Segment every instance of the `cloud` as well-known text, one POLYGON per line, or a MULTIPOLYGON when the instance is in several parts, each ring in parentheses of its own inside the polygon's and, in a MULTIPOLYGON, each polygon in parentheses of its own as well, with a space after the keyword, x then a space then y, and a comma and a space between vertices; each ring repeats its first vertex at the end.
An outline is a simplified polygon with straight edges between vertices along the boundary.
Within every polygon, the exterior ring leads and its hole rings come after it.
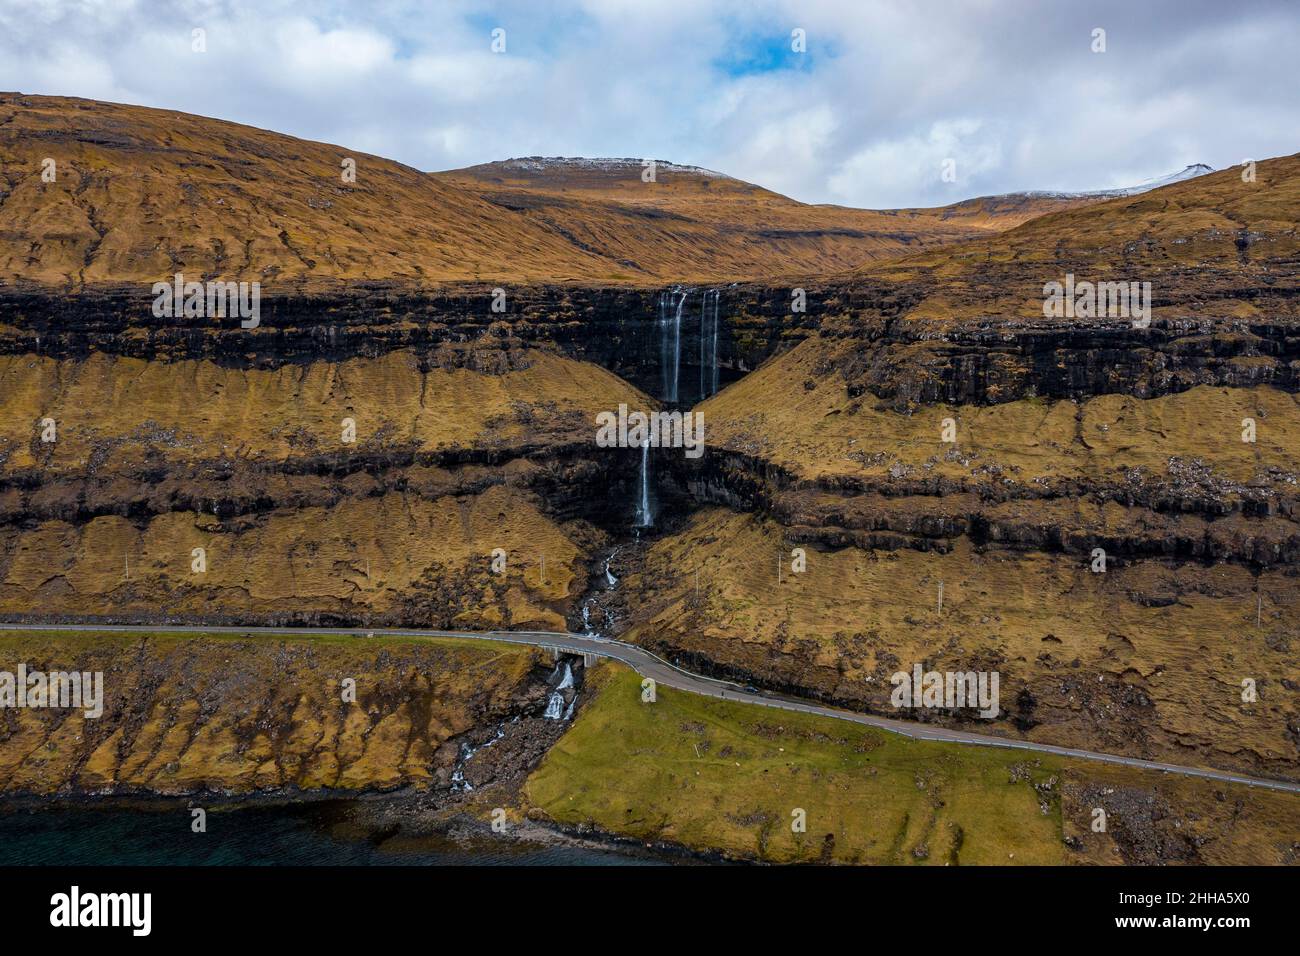
POLYGON ((968 195, 969 186, 963 188, 962 183, 978 183, 1002 165, 1001 137, 984 130, 982 122, 976 119, 937 120, 925 134, 873 142, 844 161, 830 174, 828 185, 833 195, 846 202, 870 190, 882 195, 916 195, 928 193, 936 179, 948 186, 947 202, 957 201, 968 195), (953 178, 945 180, 944 170, 950 170, 953 178))
POLYGON ((1086 189, 1129 184, 1202 161, 1217 167, 1297 151, 1300 99, 1294 96, 1294 55, 1300 47, 1300 8, 1285 1, 1232 5, 1206 0, 1097 0, 1086 5, 1012 2, 918 5, 908 0, 561 0, 543 5, 529 0, 301 4, 287 0, 187 0, 172 2, 21 1, 0 7, 0 88, 83 96, 200 113, 374 152, 423 169, 450 168, 523 154, 649 156, 719 169, 808 201, 884 207, 942 204, 973 195, 1024 189, 1086 189), (207 53, 191 52, 191 30, 207 31, 207 53), (506 29, 507 52, 491 52, 491 30, 506 29), (1107 51, 1091 52, 1092 30, 1106 29, 1107 51), (807 53, 790 49, 795 27, 807 34, 807 53), (943 160, 955 159, 956 182, 941 178, 943 160))

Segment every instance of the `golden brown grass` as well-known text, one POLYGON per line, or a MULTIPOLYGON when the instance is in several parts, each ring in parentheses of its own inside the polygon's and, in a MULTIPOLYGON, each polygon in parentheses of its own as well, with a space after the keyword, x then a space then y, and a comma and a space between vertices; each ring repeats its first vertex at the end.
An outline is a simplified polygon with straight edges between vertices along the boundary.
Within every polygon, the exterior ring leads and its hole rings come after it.
POLYGON ((398 614, 416 624, 447 622, 469 629, 512 625, 564 629, 564 610, 584 585, 586 553, 567 530, 545 516, 530 495, 496 485, 479 494, 428 500, 413 492, 344 499, 332 507, 283 508, 269 514, 224 524, 211 515, 171 511, 138 524, 112 515, 77 524, 53 520, 7 534, 0 541, 0 613, 153 615, 280 617, 290 614, 334 614, 365 621, 371 615, 398 614), (506 574, 489 574, 493 551, 499 547, 507 552, 506 574), (195 573, 192 554, 195 548, 206 549, 206 572, 195 573))
POLYGON ((1297 699, 1300 586, 1286 567, 1256 576, 1240 565, 1174 567, 1147 560, 1093 574, 1085 557, 975 549, 962 538, 950 554, 807 546, 807 571, 791 574, 791 543, 775 522, 714 508, 696 513, 683 529, 652 544, 643 570, 622 579, 636 614, 628 637, 662 650, 691 652, 765 682, 811 690, 892 716, 890 675, 919 663, 936 670, 997 670, 1003 716, 996 722, 975 721, 977 729, 1017 735, 1012 716, 1035 720, 1027 739, 1100 751, 1158 757, 1174 762, 1231 768, 1296 779, 1300 703, 1297 699), (1255 680, 1259 702, 1243 704, 1241 680, 1255 680), (701 598, 695 599, 695 570, 699 569, 701 598), (1018 697, 1023 689, 1033 696, 1032 707, 1018 697), (937 606, 940 581, 944 593, 942 614, 937 606), (1256 626, 1258 584, 1261 624, 1256 626))
POLYGON ((158 362, 96 354, 83 361, 60 361, 33 355, 0 357, 0 454, 7 452, 7 469, 34 466, 55 471, 83 471, 93 454, 97 469, 108 470, 139 464, 150 453, 169 461, 197 461, 226 457, 271 461, 306 455, 399 445, 425 451, 593 440, 596 413, 625 403, 648 408, 649 399, 601 367, 534 350, 526 368, 493 375, 462 369, 421 369, 410 351, 275 369, 236 369, 201 360, 158 362), (51 445, 35 441, 47 416, 57 423, 57 441, 51 445), (356 422, 356 445, 342 444, 342 419, 356 422))
POLYGON ((607 167, 549 162, 541 171, 518 162, 498 162, 436 174, 438 178, 505 206, 526 210, 529 220, 566 234, 619 264, 620 277, 658 278, 662 281, 712 282, 791 273, 802 274, 840 272, 874 262, 999 231, 1068 204, 1057 200, 1022 200, 993 205, 977 201, 933 209, 868 210, 829 205, 807 205, 741 180, 675 167, 658 167, 655 183, 642 183, 639 160, 607 167))
POLYGON ((1050 281, 1063 281, 1068 271, 1082 282, 1150 282, 1154 321, 1186 322, 1190 318, 1294 321, 1297 317, 1295 281, 1300 242, 1295 210, 1300 206, 1300 158, 1300 154, 1258 162, 1255 182, 1242 182, 1241 168, 1231 168, 1138 195, 1042 215, 1006 231, 941 250, 925 250, 906 258, 867 264, 845 283, 904 283, 925 288, 924 298, 906 312, 909 321, 941 327, 961 322, 994 320, 1043 322, 1043 285, 1050 281))
POLYGON ((1027 399, 989 406, 930 405, 909 414, 886 409, 871 395, 849 398, 840 374, 824 371, 844 361, 856 344, 814 336, 701 404, 710 446, 756 454, 805 478, 853 477, 880 480, 897 464, 909 466, 912 478, 971 479, 997 465, 1004 477, 1018 483, 1045 480, 1116 481, 1133 468, 1163 476, 1171 458, 1202 459, 1224 478, 1243 483, 1258 479, 1271 468, 1300 474, 1300 404, 1294 394, 1266 387, 1242 389, 1203 386, 1149 400, 1111 393, 1083 401, 1027 399), (1242 418, 1256 419, 1256 443, 1242 442, 1242 418), (956 443, 943 442, 943 422, 950 417, 956 423, 956 443))
POLYGON ((154 282, 181 270, 196 278, 223 277, 274 284, 313 279, 394 279, 417 283, 481 279, 594 279, 610 272, 609 263, 524 218, 411 168, 345 147, 306 141, 237 124, 175 112, 69 98, 9 95, 0 100, 0 161, 7 179, 4 240, 0 240, 0 276, 60 286, 110 282, 154 282), (42 158, 56 159, 57 182, 41 182, 42 158), (341 163, 348 157, 356 161, 356 183, 343 182, 341 163))
POLYGON ((210 637, 78 633, 46 634, 0 631, 0 668, 12 672, 21 661, 30 669, 100 671, 104 674, 104 714, 89 720, 78 710, 8 710, 0 740, 0 789, 10 792, 98 791, 120 788, 170 794, 205 789, 242 793, 279 787, 365 789, 429 785, 456 755, 446 740, 508 712, 525 689, 531 669, 542 660, 537 651, 510 645, 409 639, 210 637), (356 681, 356 704, 342 701, 341 680, 356 681))
POLYGON ((656 183, 642 183, 639 161, 617 173, 548 174, 546 180, 504 173, 501 163, 433 175, 351 149, 187 114, 73 98, 7 94, 0 98, 0 157, 5 189, 0 236, 0 277, 66 288, 99 283, 153 283, 181 270, 196 279, 223 277, 278 286, 332 280, 383 279, 424 286, 463 281, 569 281, 601 285, 733 280, 784 272, 821 273, 854 269, 879 259, 986 234, 1053 207, 1039 202, 1002 209, 865 210, 806 205, 738 180, 664 170, 656 183), (56 160, 56 182, 41 181, 44 158, 56 160), (342 162, 356 160, 356 182, 342 181, 342 162))

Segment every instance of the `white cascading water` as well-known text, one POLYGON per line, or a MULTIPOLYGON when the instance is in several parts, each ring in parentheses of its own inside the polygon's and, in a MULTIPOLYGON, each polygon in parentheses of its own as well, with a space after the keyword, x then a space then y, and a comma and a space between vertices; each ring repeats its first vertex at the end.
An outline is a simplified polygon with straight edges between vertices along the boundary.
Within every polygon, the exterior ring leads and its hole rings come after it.
MULTIPOLYGON (((453 772, 450 789, 454 792, 470 792, 475 788, 465 779, 463 770, 464 766, 479 751, 490 747, 505 736, 504 724, 497 727, 495 736, 479 747, 474 747, 466 743, 461 743, 458 765, 453 772)), ((511 722, 517 722, 517 717, 511 722)))
POLYGON ((563 666, 563 676, 555 690, 560 691, 574 687, 574 681, 572 671, 570 665, 566 662, 563 666))
POLYGON ((554 692, 550 697, 545 711, 543 716, 547 719, 562 719, 565 706, 565 701, 563 695, 558 692, 554 692))
MULTIPOLYGON (((584 636, 600 640, 605 639, 602 629, 614 627, 615 616, 611 609, 604 605, 600 594, 592 593, 580 604, 580 611, 584 636), (595 626, 592 615, 593 607, 601 612, 601 630, 595 626)), ((602 564, 603 584, 603 593, 616 589, 619 579, 612 573, 611 564, 621 548, 615 547, 605 557, 602 564)))
POLYGON ((671 359, 669 347, 669 328, 670 324, 668 316, 670 292, 665 289, 661 294, 659 301, 659 316, 658 321, 660 348, 661 397, 667 398, 671 383, 671 359))
POLYGON ((713 299, 714 311, 712 326, 711 371, 710 395, 718 393, 719 387, 718 342, 720 318, 720 290, 715 290, 713 299))
POLYGON ((642 451, 639 482, 639 494, 635 517, 635 527, 646 528, 653 526, 653 516, 650 503, 649 482, 648 472, 649 468, 649 438, 642 442, 642 451))
POLYGON ((699 378, 698 400, 702 400, 707 397, 706 386, 706 346, 708 338, 709 306, 710 290, 705 290, 702 296, 700 319, 699 350, 698 360, 699 378))
POLYGON ((682 312, 687 296, 687 292, 683 291, 675 309, 673 323, 672 348, 673 354, 672 365, 671 388, 666 400, 674 403, 678 402, 681 352, 681 328, 682 312))
MULTIPOLYGON (((660 345, 661 399, 675 404, 681 399, 680 383, 683 312, 690 292, 674 289, 661 292, 658 303, 658 326, 660 345)), ((699 371, 698 400, 706 398, 719 391, 720 375, 718 361, 718 351, 720 328, 720 289, 704 290, 701 303, 698 360, 699 371)))
POLYGON ((719 389, 718 345, 720 318, 720 290, 705 290, 702 297, 700 320, 699 351, 699 401, 717 393, 719 389))

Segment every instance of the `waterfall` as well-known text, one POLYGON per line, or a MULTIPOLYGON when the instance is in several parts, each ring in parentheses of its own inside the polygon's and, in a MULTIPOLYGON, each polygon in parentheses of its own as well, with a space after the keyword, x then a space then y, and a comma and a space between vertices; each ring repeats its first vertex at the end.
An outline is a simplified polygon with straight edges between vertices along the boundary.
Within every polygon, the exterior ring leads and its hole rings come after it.
MULTIPOLYGON (((464 767, 474 756, 479 750, 488 748, 504 737, 505 733, 504 725, 499 725, 494 737, 479 747, 474 747, 467 743, 462 742, 459 751, 459 759, 451 778, 451 785, 450 789, 454 792, 471 792, 474 788, 464 777, 464 767)), ((514 720, 518 720, 517 716, 514 720)))
MULTIPOLYGON (((590 583, 590 588, 579 607, 584 635, 596 640, 607 640, 607 634, 613 633, 617 627, 615 613, 605 603, 611 592, 617 587, 619 580, 612 572, 611 568, 613 560, 621 550, 621 546, 612 548, 605 556, 602 564, 603 583, 597 575, 590 583), (599 627, 595 618, 595 611, 600 611, 599 627)), ((558 669, 549 680, 554 681, 559 673, 558 669)), ((556 689, 565 689, 561 686, 556 689)))
POLYGON ((661 397, 667 397, 671 382, 669 346, 669 320, 668 316, 669 302, 669 293, 667 289, 660 294, 658 327, 660 344, 661 397))
POLYGON ((558 720, 562 718, 565 705, 565 701, 563 695, 558 692, 554 692, 550 697, 545 711, 543 716, 547 719, 554 719, 558 720))
POLYGON ((563 666, 563 678, 557 686, 555 690, 560 691, 574 687, 574 681, 572 671, 570 665, 566 662, 563 666))
POLYGON ((575 694, 564 713, 563 719, 568 720, 572 718, 575 710, 577 697, 575 694))
POLYGON ((718 360, 718 343, 720 319, 720 290, 714 290, 714 312, 712 326, 711 367, 710 395, 715 394, 719 391, 719 384, 720 378, 718 360))
POLYGON ((649 468, 649 438, 642 442, 642 451, 639 484, 639 497, 634 521, 636 527, 646 528, 653 526, 653 516, 651 511, 648 474, 649 468))
POLYGON ((683 291, 675 309, 673 323, 673 350, 671 387, 666 400, 674 403, 678 401, 679 391, 679 379, 681 355, 681 326, 682 312, 687 296, 687 292, 683 291))
POLYGON ((666 290, 660 295, 659 308, 661 386, 661 396, 665 401, 676 402, 678 398, 681 356, 681 327, 682 311, 688 294, 683 291, 675 306, 671 302, 672 293, 666 290))
POLYGON ((698 400, 702 400, 707 397, 706 386, 706 343, 708 336, 709 304, 710 290, 705 290, 702 296, 700 319, 699 350, 698 362, 699 372, 699 383, 698 400))
POLYGON ((699 331, 699 348, 698 352, 699 382, 698 399, 702 400, 714 394, 719 390, 720 376, 718 361, 718 353, 720 318, 720 289, 704 290, 702 297, 699 331))

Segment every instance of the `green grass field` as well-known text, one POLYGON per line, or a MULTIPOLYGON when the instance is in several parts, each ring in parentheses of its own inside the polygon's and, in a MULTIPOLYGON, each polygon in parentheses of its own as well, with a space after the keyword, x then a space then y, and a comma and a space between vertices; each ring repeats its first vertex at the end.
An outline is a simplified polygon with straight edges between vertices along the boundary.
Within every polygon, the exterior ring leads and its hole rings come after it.
POLYGON ((607 831, 646 840, 667 840, 696 850, 714 849, 735 857, 785 862, 814 861, 889 864, 1049 864, 1065 862, 1060 804, 1054 790, 1034 790, 1059 772, 1055 764, 1005 752, 916 741, 831 719, 764 709, 661 688, 653 705, 640 702, 640 678, 620 665, 603 665, 588 676, 597 693, 527 783, 527 799, 561 825, 592 824, 607 831), (793 832, 796 809, 805 811, 806 832, 793 832))

